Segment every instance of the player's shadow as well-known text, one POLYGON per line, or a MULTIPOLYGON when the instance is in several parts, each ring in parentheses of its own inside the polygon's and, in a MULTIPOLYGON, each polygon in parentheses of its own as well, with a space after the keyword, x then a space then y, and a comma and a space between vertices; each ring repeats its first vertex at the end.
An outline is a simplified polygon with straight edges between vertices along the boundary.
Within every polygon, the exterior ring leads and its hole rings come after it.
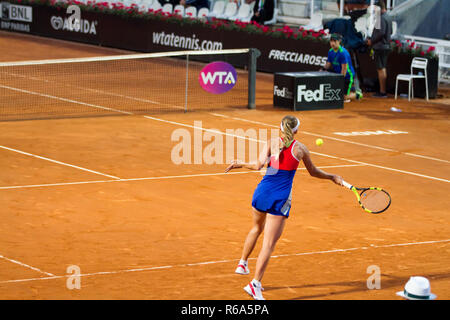
MULTIPOLYGON (((324 287, 324 288, 337 286, 350 287, 347 289, 311 295, 304 295, 288 299, 291 300, 297 300, 330 297, 342 294, 368 291, 366 279, 363 281, 347 281, 327 283, 298 285, 294 286, 272 287, 264 287, 264 291, 281 290, 289 288, 294 289, 300 289, 324 287)), ((411 277, 397 277, 393 275, 381 274, 381 290, 397 287, 403 287, 409 279, 411 277)), ((431 282, 450 278, 450 273, 436 273, 434 274, 420 275, 428 278, 431 282)))

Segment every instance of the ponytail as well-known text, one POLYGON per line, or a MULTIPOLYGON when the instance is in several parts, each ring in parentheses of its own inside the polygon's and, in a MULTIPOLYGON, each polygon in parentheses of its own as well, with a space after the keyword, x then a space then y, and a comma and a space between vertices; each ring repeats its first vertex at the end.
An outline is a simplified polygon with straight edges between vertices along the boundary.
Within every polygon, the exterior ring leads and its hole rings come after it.
POLYGON ((283 144, 278 153, 276 156, 277 161, 278 159, 280 154, 284 147, 285 148, 289 148, 289 147, 292 143, 294 139, 294 133, 296 133, 298 129, 300 124, 300 120, 298 118, 291 116, 286 116, 282 119, 280 127, 283 144))
POLYGON ((285 116, 282 120, 280 128, 282 133, 283 143, 284 147, 287 148, 290 146, 294 139, 294 133, 298 130, 300 123, 300 119, 299 121, 296 117, 290 116, 285 116))

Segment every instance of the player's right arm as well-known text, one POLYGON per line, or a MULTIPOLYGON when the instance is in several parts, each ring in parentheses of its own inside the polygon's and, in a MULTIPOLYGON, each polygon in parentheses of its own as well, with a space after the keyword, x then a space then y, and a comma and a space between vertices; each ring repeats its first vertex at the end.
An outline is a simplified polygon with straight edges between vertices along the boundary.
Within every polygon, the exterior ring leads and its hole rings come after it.
POLYGON ((258 158, 256 162, 248 163, 242 162, 238 160, 233 160, 229 166, 225 169, 225 173, 233 169, 242 168, 244 168, 257 171, 261 170, 268 161, 270 157, 271 153, 271 148, 273 148, 274 141, 273 139, 268 141, 267 141, 260 153, 258 158))
POLYGON ((342 179, 340 176, 328 173, 315 166, 311 159, 309 151, 306 146, 298 142, 298 146, 295 151, 297 158, 302 160, 307 170, 311 176, 322 179, 328 179, 339 185, 342 185, 342 179))

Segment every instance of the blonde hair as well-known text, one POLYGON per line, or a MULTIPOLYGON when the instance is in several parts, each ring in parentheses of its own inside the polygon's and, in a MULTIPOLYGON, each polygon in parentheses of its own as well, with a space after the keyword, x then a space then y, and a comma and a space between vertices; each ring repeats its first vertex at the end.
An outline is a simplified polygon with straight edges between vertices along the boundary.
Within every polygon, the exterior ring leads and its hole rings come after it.
POLYGON ((283 139, 283 143, 284 147, 288 148, 290 146, 294 139, 294 133, 293 129, 297 127, 298 129, 299 121, 296 117, 288 115, 283 118, 281 122, 281 134, 283 139))

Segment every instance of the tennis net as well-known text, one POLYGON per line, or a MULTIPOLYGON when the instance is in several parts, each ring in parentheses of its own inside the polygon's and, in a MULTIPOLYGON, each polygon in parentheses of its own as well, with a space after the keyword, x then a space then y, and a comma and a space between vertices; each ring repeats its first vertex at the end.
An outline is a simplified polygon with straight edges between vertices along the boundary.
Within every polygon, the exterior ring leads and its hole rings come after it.
POLYGON ((228 108, 254 108, 255 76, 257 49, 234 49, 215 51, 186 51, 65 59, 11 62, 0 63, 0 121, 95 116, 104 115, 123 115, 164 112, 185 112, 199 110, 214 110, 228 108), (213 80, 222 82, 226 80, 234 84, 229 91, 219 94, 208 90, 213 84, 213 80), (213 67, 205 68, 210 62, 225 62, 235 67, 231 78, 222 70, 213 67), (207 89, 200 83, 206 79, 207 89))

